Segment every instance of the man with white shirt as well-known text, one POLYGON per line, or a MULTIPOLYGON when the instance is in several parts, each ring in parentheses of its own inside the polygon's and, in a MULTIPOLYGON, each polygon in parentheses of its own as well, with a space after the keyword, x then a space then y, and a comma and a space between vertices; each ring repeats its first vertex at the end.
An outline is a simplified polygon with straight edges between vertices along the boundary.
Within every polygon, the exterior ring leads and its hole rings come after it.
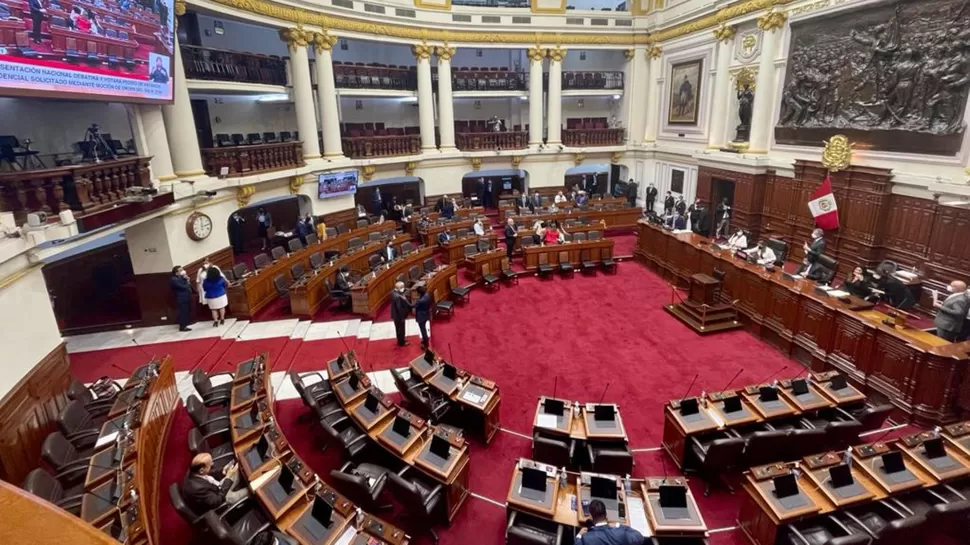
POLYGON ((776 261, 776 255, 770 247, 768 247, 764 241, 760 241, 757 246, 743 251, 750 256, 754 256, 756 260, 757 264, 765 266, 772 264, 776 261))
POLYGON ((747 247, 747 239, 744 230, 739 228, 727 241, 727 247, 731 249, 736 250, 743 249, 747 247))
POLYGON ((607 519, 606 505, 600 500, 593 499, 589 505, 589 515, 592 525, 588 528, 583 528, 575 541, 576 544, 589 545, 642 545, 645 541, 644 536, 638 531, 626 525, 610 524, 607 519))
POLYGON ((476 219, 473 225, 473 228, 475 235, 480 237, 485 235, 483 224, 481 219, 476 219))
POLYGON ((962 281, 957 280, 950 283, 947 290, 950 294, 939 304, 934 322, 936 326, 936 335, 951 342, 956 342, 961 333, 970 305, 970 297, 967 293, 967 285, 962 281))
POLYGON ((237 465, 233 464, 224 469, 224 474, 213 476, 213 457, 208 453, 199 453, 192 460, 189 472, 183 481, 181 488, 181 493, 186 503, 196 514, 201 515, 207 512, 220 507, 225 503, 232 505, 248 496, 249 492, 246 486, 240 486, 240 478, 237 465))

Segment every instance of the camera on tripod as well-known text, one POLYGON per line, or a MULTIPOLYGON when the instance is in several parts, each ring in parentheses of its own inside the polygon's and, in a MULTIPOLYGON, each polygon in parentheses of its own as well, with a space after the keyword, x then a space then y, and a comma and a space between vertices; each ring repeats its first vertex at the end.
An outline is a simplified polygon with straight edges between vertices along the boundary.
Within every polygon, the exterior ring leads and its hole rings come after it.
POLYGON ((103 159, 117 159, 117 154, 100 133, 100 126, 94 123, 86 129, 84 138, 81 145, 83 156, 82 160, 91 161, 98 163, 103 159))

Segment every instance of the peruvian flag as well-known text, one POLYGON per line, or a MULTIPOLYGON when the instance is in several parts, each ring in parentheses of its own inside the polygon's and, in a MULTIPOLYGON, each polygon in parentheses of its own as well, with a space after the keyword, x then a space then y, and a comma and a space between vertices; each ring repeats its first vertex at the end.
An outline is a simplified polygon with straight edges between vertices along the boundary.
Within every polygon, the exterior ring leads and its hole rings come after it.
POLYGON ((814 191, 808 204, 810 210, 818 227, 825 230, 832 230, 839 228, 839 220, 837 207, 832 190, 831 181, 827 174, 821 185, 814 191))

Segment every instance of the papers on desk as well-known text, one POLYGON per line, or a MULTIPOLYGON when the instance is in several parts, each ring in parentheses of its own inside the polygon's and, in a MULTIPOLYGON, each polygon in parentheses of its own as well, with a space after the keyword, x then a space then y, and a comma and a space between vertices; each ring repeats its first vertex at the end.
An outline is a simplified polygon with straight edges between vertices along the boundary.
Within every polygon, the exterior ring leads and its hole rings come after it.
POLYGON ((709 410, 711 411, 706 411, 708 415, 719 427, 725 426, 725 421, 722 419, 720 414, 715 410, 709 410))
POLYGON ((213 387, 215 387, 232 382, 233 380, 233 375, 226 374, 224 375, 218 375, 211 379, 211 383, 213 387))
POLYGON ((98 439, 95 446, 95 450, 109 444, 114 443, 119 435, 118 430, 109 434, 103 436, 98 439))
POLYGON ((558 416, 556 415, 540 413, 538 416, 538 426, 547 428, 556 429, 558 428, 558 416))
POLYGON ((357 529, 352 526, 348 526, 335 543, 335 545, 350 545, 356 537, 358 533, 357 529))
POLYGON ((831 297, 838 298, 842 298, 850 296, 850 293, 842 290, 835 289, 827 290, 827 295, 831 297))
POLYGON ((627 508, 628 522, 630 527, 640 532, 643 536, 648 537, 652 535, 647 517, 643 500, 637 497, 627 496, 627 508))
POLYGON ((901 270, 897 270, 893 275, 902 278, 900 279, 909 280, 913 280, 917 278, 919 274, 909 271, 901 270))
POLYGON ((254 491, 257 490, 277 475, 279 471, 279 466, 273 470, 265 472, 257 478, 250 481, 250 489, 254 491))
POLYGON ((461 395, 461 399, 470 403, 477 405, 481 404, 487 396, 485 393, 477 394, 469 389, 465 389, 461 395))
POLYGON ((688 234, 693 232, 692 230, 688 229, 679 229, 681 230, 674 229, 676 230, 672 230, 672 233, 677 234, 688 234))

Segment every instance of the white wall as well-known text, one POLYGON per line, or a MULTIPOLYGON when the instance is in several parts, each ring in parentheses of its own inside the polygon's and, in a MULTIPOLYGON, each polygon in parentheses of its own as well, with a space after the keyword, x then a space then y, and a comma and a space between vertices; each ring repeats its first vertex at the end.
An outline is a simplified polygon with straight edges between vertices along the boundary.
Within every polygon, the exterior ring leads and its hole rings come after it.
POLYGON ((592 49, 588 50, 578 49, 569 49, 567 55, 563 61, 563 71, 623 71, 626 61, 623 50, 612 50, 592 49))
POLYGON ((622 102, 622 97, 618 100, 614 100, 612 96, 576 97, 567 96, 562 98, 562 116, 561 116, 563 128, 565 128, 567 119, 576 118, 596 117, 608 119, 615 115, 620 120, 620 110, 622 102), (583 107, 578 106, 582 100, 583 107))
POLYGON ((0 397, 6 395, 35 365, 61 342, 61 338, 49 299, 41 267, 33 269, 24 276, 4 288, 0 288, 0 346, 4 347, 3 367, 0 373, 0 397))
POLYGON ((406 101, 396 98, 387 98, 377 99, 354 97, 340 97, 341 123, 353 123, 382 122, 387 127, 419 126, 419 111, 417 101, 406 101), (361 101, 362 109, 357 111, 356 106, 357 99, 361 101))
POLYGON ((454 120, 459 121, 486 120, 496 116, 505 121, 508 130, 512 130, 514 125, 518 124, 523 126, 529 123, 529 102, 516 97, 512 98, 454 98, 454 120), (481 106, 476 109, 476 101, 481 106))
MULTIPOLYGON (((123 144, 133 137, 133 133, 125 105, 119 103, 22 98, 0 98, 0 134, 16 135, 21 142, 28 138, 34 141, 30 149, 37 150, 42 154, 71 152, 75 142, 84 140, 86 129, 93 123, 99 124, 101 133, 110 133, 114 139, 120 140, 123 144)), ((48 167, 54 166, 53 162, 45 159, 48 167)))
POLYGON ((199 14, 198 18, 202 45, 206 47, 243 52, 260 53, 269 55, 288 56, 286 44, 279 39, 278 29, 233 21, 229 19, 199 14), (216 34, 214 24, 217 20, 223 25, 224 31, 222 35, 216 34))
POLYGON ((384 44, 369 41, 345 39, 347 49, 342 49, 343 40, 334 47, 332 54, 334 61, 347 62, 379 63, 388 65, 407 66, 415 66, 415 59, 409 47, 401 44, 384 44))
POLYGON ((297 131, 296 113, 294 104, 290 102, 257 102, 253 96, 240 96, 226 95, 217 97, 198 95, 193 95, 194 99, 203 98, 207 100, 210 119, 213 135, 220 133, 235 133, 297 131))

